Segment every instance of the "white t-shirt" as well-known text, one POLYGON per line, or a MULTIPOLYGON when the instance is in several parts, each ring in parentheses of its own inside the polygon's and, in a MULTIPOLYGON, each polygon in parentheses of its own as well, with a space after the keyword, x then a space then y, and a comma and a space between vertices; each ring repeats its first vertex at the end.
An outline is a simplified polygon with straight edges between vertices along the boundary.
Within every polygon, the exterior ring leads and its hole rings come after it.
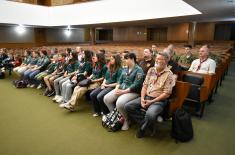
POLYGON ((197 59, 193 61, 189 69, 189 71, 196 72, 196 73, 211 74, 215 74, 216 62, 212 59, 208 58, 207 60, 201 63, 201 67, 198 69, 199 64, 200 66, 200 59, 197 59))

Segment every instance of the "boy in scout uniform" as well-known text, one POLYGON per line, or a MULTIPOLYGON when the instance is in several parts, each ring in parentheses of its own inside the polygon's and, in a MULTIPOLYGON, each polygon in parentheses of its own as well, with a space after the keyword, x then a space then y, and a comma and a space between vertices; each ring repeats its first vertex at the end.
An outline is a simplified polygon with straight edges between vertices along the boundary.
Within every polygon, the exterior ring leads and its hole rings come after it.
POLYGON ((147 129, 148 129, 154 133, 154 126, 157 116, 163 111, 165 106, 167 105, 167 101, 166 100, 170 95, 175 82, 173 76, 173 74, 167 66, 167 61, 168 63, 169 58, 167 53, 158 53, 157 57, 156 58, 156 63, 155 67, 150 68, 145 79, 142 89, 141 93, 141 97, 140 97, 129 102, 125 104, 124 109, 127 111, 129 119, 134 121, 140 124, 140 127, 136 135, 136 137, 141 138, 143 137, 147 129))
POLYGON ((191 45, 185 45, 185 54, 184 54, 179 57, 178 64, 180 65, 181 69, 186 70, 188 70, 192 62, 192 61, 196 59, 193 55, 191 51, 192 47, 191 45))
POLYGON ((113 111, 114 107, 114 103, 116 100, 116 105, 117 109, 122 115, 125 119, 124 126, 123 124, 122 130, 128 130, 129 126, 129 124, 127 118, 127 114, 125 110, 124 111, 124 106, 127 102, 132 100, 138 97, 139 95, 138 91, 141 89, 144 75, 142 68, 136 64, 136 55, 133 53, 129 53, 124 56, 126 64, 128 68, 123 69, 123 71, 117 85, 116 84, 116 88, 104 96, 104 102, 108 108, 110 112, 113 111))

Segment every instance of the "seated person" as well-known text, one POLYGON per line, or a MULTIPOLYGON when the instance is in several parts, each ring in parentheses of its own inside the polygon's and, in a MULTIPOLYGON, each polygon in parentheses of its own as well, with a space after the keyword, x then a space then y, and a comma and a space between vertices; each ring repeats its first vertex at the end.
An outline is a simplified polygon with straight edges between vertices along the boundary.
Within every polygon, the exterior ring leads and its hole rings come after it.
POLYGON ((157 46, 153 44, 151 47, 152 53, 154 58, 155 58, 158 52, 157 50, 157 46))
POLYGON ((182 70, 188 70, 193 60, 196 59, 193 55, 191 51, 192 47, 191 45, 185 45, 185 54, 181 55, 179 58, 178 63, 180 66, 182 70))
POLYGON ((109 111, 103 101, 104 96, 116 87, 118 81, 122 72, 121 62, 121 58, 120 55, 116 54, 115 54, 111 56, 109 65, 104 77, 104 80, 100 87, 97 88, 90 93, 90 96, 93 103, 95 114, 94 112, 93 116, 96 117, 102 114, 106 114, 110 112, 109 111))
POLYGON ((129 51, 125 50, 121 53, 120 52, 122 62, 122 66, 123 68, 127 68, 127 65, 126 65, 124 56, 129 53, 131 53, 129 51))
POLYGON ((153 53, 151 49, 144 49, 144 58, 143 60, 139 62, 139 66, 143 69, 145 75, 146 75, 149 69, 150 68, 154 66, 155 62, 153 55, 153 53))
POLYGON ((8 58, 6 51, 6 49, 0 49, 0 68, 2 64, 5 59, 8 58))
POLYGON ((28 70, 26 75, 25 73, 25 77, 27 78, 31 88, 35 87, 37 83, 38 82, 34 79, 36 75, 45 70, 48 65, 50 62, 50 60, 47 55, 47 51, 45 50, 41 50, 40 52, 40 56, 39 60, 38 60, 36 65, 31 69, 30 70, 29 72, 28 70))
POLYGON ((52 61, 47 67, 45 71, 41 72, 35 76, 36 84, 38 85, 37 89, 41 89, 44 85, 43 78, 50 74, 54 72, 58 64, 57 61, 58 63, 58 56, 56 53, 51 60, 52 61))
POLYGON ((169 59, 168 54, 164 53, 158 53, 157 57, 156 58, 156 63, 155 67, 150 68, 145 79, 141 92, 141 97, 138 98, 133 100, 126 103, 124 107, 127 112, 129 119, 136 122, 140 124, 140 127, 136 135, 138 138, 142 138, 145 134, 147 129, 153 132, 154 134, 154 127, 156 120, 157 116, 163 112, 164 108, 167 104, 167 98, 171 95, 172 91, 172 88, 174 84, 174 79, 173 74, 167 66, 167 63, 169 59))
POLYGON ((14 69, 15 68, 21 65, 22 63, 22 59, 20 55, 18 54, 14 54, 13 57, 13 62, 12 60, 11 65, 14 69))
POLYGON ((65 71, 63 75, 64 76, 58 77, 58 78, 54 80, 54 86, 56 94, 56 96, 51 100, 56 101, 61 98, 62 98, 62 87, 63 83, 70 79, 70 77, 74 74, 77 69, 79 65, 77 55, 77 53, 73 52, 71 54, 70 52, 70 57, 68 61, 69 61, 68 65, 66 66, 65 71))
POLYGON ((56 67, 57 66, 54 72, 50 74, 45 77, 44 76, 44 81, 47 87, 44 93, 42 94, 45 96, 46 96, 50 97, 55 95, 54 84, 54 80, 60 77, 64 74, 65 69, 67 65, 65 62, 65 59, 66 55, 62 53, 63 54, 59 54, 57 63, 56 67))
POLYGON ((115 107, 115 100, 116 102, 116 106, 118 111, 121 113, 125 120, 122 130, 128 130, 129 126, 129 124, 126 111, 125 112, 124 107, 127 102, 139 97, 139 92, 142 86, 143 81, 144 73, 141 67, 137 65, 136 61, 136 57, 135 53, 129 53, 124 56, 126 65, 127 65, 127 68, 123 69, 121 76, 115 89, 110 92, 104 96, 104 102, 108 108, 111 113, 115 107))
POLYGON ((176 60, 173 59, 174 54, 175 55, 172 50, 170 50, 167 48, 166 47, 163 51, 163 52, 168 54, 169 59, 168 63, 168 67, 174 74, 178 74, 176 73, 179 72, 181 69, 178 64, 176 60))
POLYGON ((62 85, 61 95, 62 97, 57 99, 56 102, 61 103, 65 103, 69 101, 72 95, 74 87, 76 86, 78 82, 80 82, 79 76, 88 77, 91 75, 92 69, 92 58, 93 52, 88 50, 84 50, 86 51, 82 51, 82 57, 76 72, 71 77, 71 78, 64 82, 62 85))
MULTIPOLYGON (((171 52, 169 52, 171 57, 171 61, 172 60, 176 62, 178 62, 179 57, 176 53, 174 47, 173 43, 172 45, 171 43, 170 45, 168 45, 167 49, 171 52)), ((169 66, 169 63, 168 64, 169 66)))
POLYGON ((93 65, 92 74, 87 78, 90 79, 91 79, 91 84, 90 84, 87 86, 86 87, 76 86, 74 90, 71 98, 67 103, 61 104, 60 105, 61 108, 66 108, 66 109, 71 111, 72 112, 77 110, 79 102, 79 99, 81 99, 87 91, 92 90, 100 86, 104 78, 104 75, 107 69, 106 63, 105 61, 105 57, 103 53, 96 53, 92 58, 93 65))
POLYGON ((196 73, 209 74, 215 74, 216 64, 216 63, 213 59, 209 58, 209 49, 207 45, 204 45, 200 48, 199 53, 199 58, 194 60, 191 65, 188 71, 191 71, 196 73))
MULTIPOLYGON (((22 79, 28 81, 29 79, 29 75, 32 71, 32 69, 33 69, 38 66, 37 65, 38 62, 40 57, 40 53, 37 51, 33 51, 32 54, 32 58, 30 62, 26 67, 26 71, 25 69, 23 73, 22 71, 22 79)), ((31 84, 27 85, 30 86, 30 85, 31 84)))
POLYGON ((24 59, 21 65, 19 66, 14 68, 13 71, 21 75, 27 70, 28 66, 30 63, 32 58, 31 53, 33 53, 29 50, 25 50, 24 55, 24 59))
POLYGON ((0 49, 0 70, 3 72, 5 72, 5 68, 6 62, 8 58, 8 56, 6 52, 6 49, 0 49))

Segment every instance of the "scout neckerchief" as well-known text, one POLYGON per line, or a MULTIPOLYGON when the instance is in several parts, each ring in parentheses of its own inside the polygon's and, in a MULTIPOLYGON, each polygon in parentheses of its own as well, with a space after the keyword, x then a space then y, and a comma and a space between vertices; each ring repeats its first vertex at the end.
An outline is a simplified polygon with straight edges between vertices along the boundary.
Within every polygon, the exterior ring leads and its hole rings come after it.
POLYGON ((200 62, 198 66, 196 71, 200 70, 201 66, 202 63, 206 61, 207 61, 208 58, 206 58, 206 59, 202 61, 200 59, 200 62))

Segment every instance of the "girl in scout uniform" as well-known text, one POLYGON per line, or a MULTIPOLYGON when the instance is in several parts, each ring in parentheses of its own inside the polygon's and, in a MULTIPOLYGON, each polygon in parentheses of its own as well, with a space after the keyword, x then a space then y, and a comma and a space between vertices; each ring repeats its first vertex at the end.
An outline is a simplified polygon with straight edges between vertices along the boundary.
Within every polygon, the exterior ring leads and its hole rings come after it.
POLYGON ((82 96, 89 90, 92 90, 100 86, 104 78, 103 78, 105 73, 107 69, 105 59, 105 57, 103 53, 98 53, 92 57, 93 66, 92 73, 88 78, 89 79, 91 79, 91 84, 85 87, 77 86, 75 88, 71 98, 67 103, 61 104, 60 105, 61 108, 65 108, 71 111, 73 111, 77 110, 78 104, 79 99, 83 97, 82 96))
POLYGON ((73 89, 76 85, 78 81, 77 82, 79 76, 83 76, 87 77, 91 75, 92 69, 92 52, 88 50, 84 51, 82 51, 81 56, 82 54, 82 58, 81 59, 77 70, 75 74, 74 72, 74 76, 73 74, 70 79, 69 79, 65 82, 62 85, 62 91, 61 95, 62 97, 55 101, 57 102, 61 102, 65 103, 69 101, 72 95, 73 91, 73 89))
POLYGON ((101 114, 107 114, 109 111, 103 101, 104 96, 116 87, 118 81, 121 75, 122 71, 121 63, 121 59, 120 55, 112 55, 110 58, 110 62, 107 70, 104 76, 104 80, 100 87, 97 88, 90 93, 90 97, 93 103, 95 113, 92 115, 95 117, 99 116, 101 114))
POLYGON ((63 76, 60 77, 54 80, 54 86, 56 94, 56 96, 51 100, 55 101, 59 99, 60 97, 61 99, 62 84, 69 79, 71 75, 73 75, 76 70, 78 66, 77 55, 75 52, 72 52, 70 55, 69 64, 66 66, 65 71, 63 75, 63 76))
POLYGON ((124 106, 127 102, 136 98, 139 96, 139 92, 141 89, 143 81, 144 73, 141 67, 136 64, 136 57, 135 53, 129 53, 124 56, 126 64, 128 67, 125 69, 123 69, 122 73, 117 85, 114 90, 113 90, 104 96, 104 102, 110 111, 112 111, 113 110, 115 105, 114 104, 116 100, 116 106, 118 111, 122 114, 125 119, 124 126, 123 124, 122 130, 126 130, 129 128, 126 111, 124 110, 124 106))

